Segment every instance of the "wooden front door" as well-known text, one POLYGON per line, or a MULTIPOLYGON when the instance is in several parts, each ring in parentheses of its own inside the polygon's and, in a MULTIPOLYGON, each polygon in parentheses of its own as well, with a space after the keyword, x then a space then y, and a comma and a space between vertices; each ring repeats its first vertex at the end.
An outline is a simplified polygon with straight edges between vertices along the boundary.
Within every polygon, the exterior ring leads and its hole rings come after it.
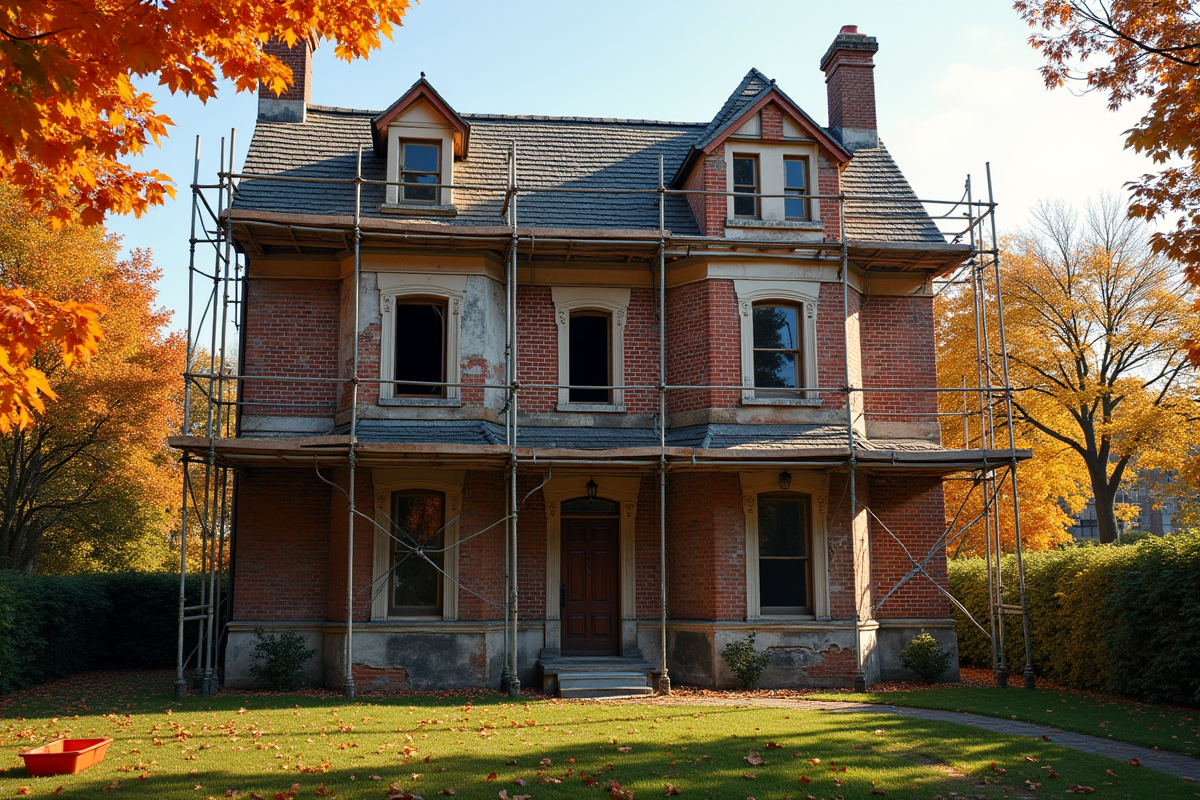
POLYGON ((564 518, 561 523, 562 585, 560 593, 562 628, 561 651, 563 655, 610 655, 618 653, 619 605, 619 518, 585 517, 581 518, 564 518))

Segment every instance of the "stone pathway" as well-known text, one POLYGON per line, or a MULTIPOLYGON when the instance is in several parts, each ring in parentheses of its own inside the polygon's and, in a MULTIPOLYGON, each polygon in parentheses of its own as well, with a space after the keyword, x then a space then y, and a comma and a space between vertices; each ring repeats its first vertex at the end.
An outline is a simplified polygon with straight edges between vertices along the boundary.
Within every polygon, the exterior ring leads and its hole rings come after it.
POLYGON ((1047 737, 1054 743, 1083 752, 1123 761, 1137 758, 1143 767, 1187 779, 1200 781, 1200 760, 1174 752, 1156 750, 1109 739, 1070 732, 1047 726, 967 713, 914 708, 880 704, 779 698, 759 698, 681 697, 676 701, 656 698, 656 702, 687 704, 712 704, 744 707, 757 706, 837 713, 885 714, 966 725, 1012 736, 1047 737))

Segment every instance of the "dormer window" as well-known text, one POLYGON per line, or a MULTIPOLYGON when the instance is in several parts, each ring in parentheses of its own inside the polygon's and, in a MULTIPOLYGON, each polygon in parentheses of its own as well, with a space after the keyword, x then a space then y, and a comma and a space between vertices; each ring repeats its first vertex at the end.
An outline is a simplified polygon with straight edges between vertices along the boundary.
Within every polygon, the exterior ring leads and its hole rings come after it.
POLYGON ((789 197, 785 199, 785 217, 790 220, 806 221, 811 219, 810 206, 810 201, 802 196, 809 194, 808 165, 808 159, 804 157, 792 156, 784 156, 785 177, 784 194, 800 196, 795 198, 789 197))
POLYGON ((757 218, 759 214, 759 198, 755 196, 759 193, 759 166, 757 156, 734 154, 733 159, 733 193, 734 216, 742 218, 757 218))
POLYGON ((436 204, 438 197, 437 184, 441 183, 440 178, 440 143, 429 141, 414 141, 402 140, 401 170, 401 181, 405 184, 402 188, 403 192, 403 202, 436 204))

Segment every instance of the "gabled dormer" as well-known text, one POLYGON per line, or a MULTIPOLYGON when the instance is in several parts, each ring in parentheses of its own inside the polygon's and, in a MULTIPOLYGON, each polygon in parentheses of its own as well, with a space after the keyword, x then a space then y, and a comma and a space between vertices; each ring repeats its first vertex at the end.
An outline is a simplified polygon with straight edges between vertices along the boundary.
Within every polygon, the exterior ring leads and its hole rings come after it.
POLYGON ((732 193, 728 197, 688 195, 702 233, 708 236, 818 239, 839 234, 827 230, 820 200, 803 197, 812 194, 837 194, 838 167, 850 160, 850 154, 772 81, 756 69, 750 70, 691 148, 672 181, 673 187, 732 193))
POLYGON ((391 213, 442 216, 455 214, 453 190, 445 187, 453 183, 454 162, 467 156, 470 139, 470 126, 437 92, 422 73, 420 79, 401 97, 372 120, 372 135, 374 150, 378 156, 386 158, 386 173, 388 182, 402 182, 413 185, 387 187, 386 201, 380 210, 391 213))

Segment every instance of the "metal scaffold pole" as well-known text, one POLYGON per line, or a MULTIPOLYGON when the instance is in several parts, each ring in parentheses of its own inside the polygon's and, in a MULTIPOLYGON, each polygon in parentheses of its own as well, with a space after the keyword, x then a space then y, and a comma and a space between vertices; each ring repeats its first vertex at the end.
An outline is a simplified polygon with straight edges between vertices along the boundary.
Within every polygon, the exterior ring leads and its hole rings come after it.
MULTIPOLYGON (((856 439, 854 430, 853 393, 849 358, 850 350, 849 269, 849 253, 846 227, 845 198, 843 193, 838 199, 840 238, 840 262, 843 314, 842 358, 843 362, 847 441, 849 450, 848 467, 848 484, 851 539, 854 543, 858 509, 856 478, 856 439)), ((855 575, 854 603, 855 667, 853 681, 856 691, 866 691, 866 680, 861 627, 862 592, 868 591, 864 586, 861 590, 858 584, 859 575, 855 575)), ((869 540, 869 521, 863 535, 869 540)))
POLYGON ((660 577, 660 639, 661 669, 658 690, 661 695, 671 695, 671 682, 668 665, 667 596, 667 531, 666 527, 667 475, 667 466, 665 429, 667 424, 666 369, 666 356, 665 253, 666 249, 665 228, 665 176, 663 154, 658 155, 658 174, 659 192, 658 199, 659 221, 658 278, 658 307, 659 385, 658 389, 660 454, 659 477, 660 577))
POLYGON ((518 560, 518 521, 519 511, 517 495, 518 460, 517 455, 518 425, 517 405, 519 396, 517 330, 517 247, 518 243, 517 188, 517 150, 515 140, 511 146, 511 195, 509 211, 512 230, 511 264, 510 268, 511 284, 511 316, 513 327, 513 335, 511 346, 513 369, 511 388, 511 402, 513 413, 512 435, 510 441, 510 528, 511 575, 508 614, 510 621, 509 678, 508 692, 510 696, 519 696, 521 692, 518 655, 519 625, 518 602, 519 565, 518 560))
POLYGON ((357 429, 358 401, 361 298, 361 226, 362 150, 361 145, 357 149, 356 168, 353 243, 354 250, 353 297, 353 325, 352 330, 353 348, 350 387, 350 422, 348 446, 348 456, 347 571, 346 628, 344 654, 344 673, 343 694, 351 699, 357 694, 353 670, 354 589, 354 530, 356 513, 357 429))
POLYGON ((987 179, 991 234, 991 254, 994 273, 999 334, 1007 429, 1011 456, 1009 474, 1013 499, 1014 533, 1025 656, 1025 666, 1023 671, 1024 687, 1029 690, 1035 690, 1036 684, 1032 660, 1030 630, 1024 575, 1017 475, 1018 460, 1016 456, 1012 394, 1005 329, 1000 266, 1000 257, 995 218, 995 207, 989 161, 985 166, 987 179))

